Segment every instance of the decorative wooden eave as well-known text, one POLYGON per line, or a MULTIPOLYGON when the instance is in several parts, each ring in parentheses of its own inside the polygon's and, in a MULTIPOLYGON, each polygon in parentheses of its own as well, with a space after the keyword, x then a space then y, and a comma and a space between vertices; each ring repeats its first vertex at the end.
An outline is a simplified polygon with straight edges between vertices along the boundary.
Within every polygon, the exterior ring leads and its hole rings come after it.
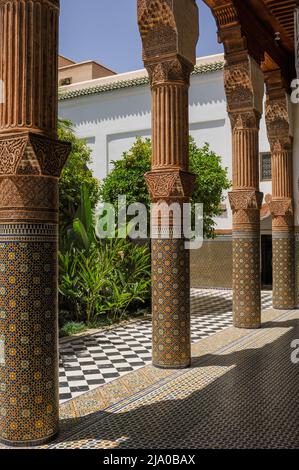
POLYGON ((262 65, 262 69, 266 73, 277 69, 281 69, 286 85, 290 86, 292 79, 296 77, 295 63, 294 14, 297 0, 203 0, 210 8, 217 22, 219 39, 224 45, 227 54, 236 53, 246 50, 256 61, 262 65))

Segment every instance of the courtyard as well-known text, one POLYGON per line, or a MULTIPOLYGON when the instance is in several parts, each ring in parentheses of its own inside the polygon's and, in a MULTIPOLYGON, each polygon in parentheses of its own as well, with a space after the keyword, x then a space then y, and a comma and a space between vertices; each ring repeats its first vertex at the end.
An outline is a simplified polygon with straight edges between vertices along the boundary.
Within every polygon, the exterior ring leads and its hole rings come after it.
POLYGON ((229 448, 242 449, 294 449, 299 447, 298 421, 299 417, 298 398, 299 389, 298 366, 291 362, 291 343, 299 334, 299 311, 275 311, 270 308, 263 312, 263 328, 255 331, 241 330, 226 326, 210 336, 203 326, 202 335, 207 337, 193 343, 192 350, 192 366, 189 370, 177 371, 163 371, 148 365, 60 405, 61 431, 59 438, 51 444, 42 448, 61 449, 221 449, 229 448))
POLYGON ((49 450, 103 450, 111 452, 109 464, 113 464, 113 451, 157 451, 175 451, 213 449, 299 449, 299 130, 299 0, 125 0, 90 0, 95 11, 66 0, 0 0, 0 157, 0 449, 7 458, 15 448, 35 450, 46 457, 49 450), (85 56, 87 46, 95 54, 94 44, 100 44, 108 65, 85 56), (77 44, 73 59, 60 54, 66 47, 65 32, 77 44), (121 64, 119 70, 112 64, 112 55, 121 64), (84 29, 86 44, 79 44, 84 29))

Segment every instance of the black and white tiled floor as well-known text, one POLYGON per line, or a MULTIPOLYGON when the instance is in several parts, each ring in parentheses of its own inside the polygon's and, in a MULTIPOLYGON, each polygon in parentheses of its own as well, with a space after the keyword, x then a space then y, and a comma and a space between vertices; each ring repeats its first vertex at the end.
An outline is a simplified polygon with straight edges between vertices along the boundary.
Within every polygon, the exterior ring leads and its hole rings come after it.
MULTIPOLYGON (((60 345, 60 367, 59 371, 60 379, 60 401, 64 402, 81 394, 116 379, 121 376, 146 365, 151 362, 151 323, 149 319, 124 326, 119 326, 111 330, 101 332, 87 336, 74 339, 60 345)), ((232 291, 226 290, 191 289, 191 322, 192 342, 196 342, 203 338, 207 337, 232 325, 232 291)), ((272 308, 272 291, 263 291, 262 296, 263 309, 272 308)))

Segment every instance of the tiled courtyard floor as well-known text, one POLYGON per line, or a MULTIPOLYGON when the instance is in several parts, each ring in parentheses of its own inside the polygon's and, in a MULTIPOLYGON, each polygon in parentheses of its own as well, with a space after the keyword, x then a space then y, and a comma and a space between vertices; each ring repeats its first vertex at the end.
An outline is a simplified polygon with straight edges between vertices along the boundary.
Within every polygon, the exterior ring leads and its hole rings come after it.
POLYGON ((281 312, 270 309, 263 312, 263 328, 259 330, 242 330, 231 327, 193 344, 193 363, 191 369, 180 371, 164 371, 155 369, 149 365, 61 405, 61 432, 59 438, 48 447, 53 448, 127 448, 168 449, 221 448, 299 448, 299 409, 298 405, 299 387, 299 365, 291 362, 291 342, 299 337, 299 310, 281 312))
MULTIPOLYGON (((119 326, 107 331, 100 331, 93 334, 62 342, 60 349, 60 399, 61 403, 101 386, 142 367, 151 362, 151 338, 152 334, 151 319, 132 323, 125 326, 119 326)), ((232 326, 232 292, 228 290, 209 290, 191 289, 191 312, 192 316, 191 325, 192 343, 196 342, 226 328, 232 326)), ((263 310, 272 306, 271 291, 263 291, 262 296, 263 310)))

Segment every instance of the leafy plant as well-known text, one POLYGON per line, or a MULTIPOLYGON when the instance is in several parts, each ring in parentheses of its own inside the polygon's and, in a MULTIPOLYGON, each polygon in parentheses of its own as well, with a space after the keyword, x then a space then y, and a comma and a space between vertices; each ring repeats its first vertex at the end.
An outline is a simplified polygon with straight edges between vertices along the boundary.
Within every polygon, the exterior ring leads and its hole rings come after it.
POLYGON ((92 172, 89 168, 91 161, 91 151, 87 145, 85 140, 77 138, 72 127, 71 121, 58 119, 58 135, 59 139, 72 143, 72 149, 70 155, 62 173, 59 185, 60 207, 60 230, 63 232, 72 226, 75 215, 81 202, 80 189, 84 183, 89 195, 91 207, 94 209, 99 200, 99 181, 94 177, 92 172))
MULTIPOLYGON (((93 213, 86 188, 83 186, 81 193, 81 203, 77 211, 72 227, 66 231, 59 256, 60 268, 60 278, 59 287, 61 312, 72 311, 77 322, 84 322, 88 325, 93 325, 97 323, 99 317, 105 315, 111 321, 116 321, 126 316, 131 308, 139 308, 141 304, 149 301, 150 269, 150 254, 147 247, 134 244, 126 239, 112 238, 114 239, 97 240, 95 234, 93 213)), ((68 323, 71 318, 64 313, 68 323)))
MULTIPOLYGON (((192 199, 193 209, 195 203, 204 203, 204 234, 206 238, 212 238, 214 235, 214 217, 221 214, 221 210, 220 206, 224 198, 223 192, 230 188, 231 184, 227 175, 227 169, 222 167, 221 162, 221 158, 211 151, 207 143, 203 147, 199 148, 192 137, 190 137, 189 146, 190 171, 196 174, 196 183, 192 199)), ((122 159, 113 163, 113 169, 105 179, 100 188, 100 198, 102 202, 110 203, 117 207, 119 194, 124 194, 127 198, 127 204, 139 202, 144 204, 149 208, 150 204, 150 200, 144 177, 144 174, 150 170, 151 164, 151 139, 136 138, 136 140, 130 151, 124 153, 122 159)))

